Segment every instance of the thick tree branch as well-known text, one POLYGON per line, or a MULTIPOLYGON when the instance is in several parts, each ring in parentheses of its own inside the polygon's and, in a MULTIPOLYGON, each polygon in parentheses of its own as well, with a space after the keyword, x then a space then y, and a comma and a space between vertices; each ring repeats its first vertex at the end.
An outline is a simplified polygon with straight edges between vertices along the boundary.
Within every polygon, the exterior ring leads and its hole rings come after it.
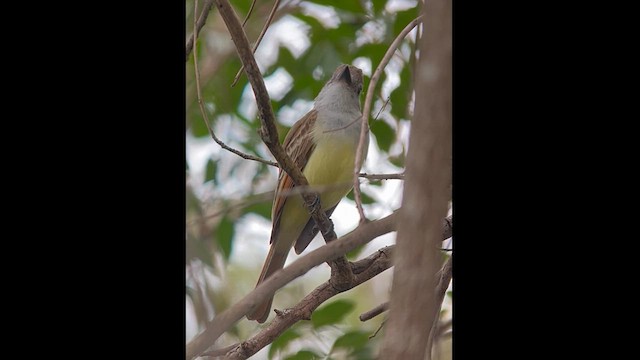
MULTIPOLYGON (((211 9, 213 4, 213 0, 205 0, 203 9, 200 15, 197 20, 196 24, 196 28, 193 33, 188 39, 186 45, 186 61, 188 61, 189 55, 193 48, 195 39, 206 22, 206 20, 211 9)), ((197 14, 195 12, 198 9, 194 9, 194 17, 195 18, 197 14)))
POLYGON ((344 291, 357 286, 374 277, 387 269, 392 265, 391 261, 393 246, 389 246, 379 250, 375 253, 364 259, 353 264, 362 270, 355 275, 355 280, 347 289, 339 290, 332 286, 329 280, 319 286, 310 293, 295 306, 280 313, 276 317, 268 326, 259 333, 250 339, 243 342, 228 353, 224 359, 232 360, 246 359, 254 354, 258 351, 272 342, 285 331, 296 323, 301 320, 309 320, 314 310, 330 298, 344 291))
POLYGON ((359 173, 360 165, 363 160, 364 142, 367 135, 368 137, 368 124, 369 114, 371 110, 372 102, 376 85, 383 71, 398 47, 407 35, 422 19, 422 15, 420 15, 405 27, 391 44, 372 76, 368 86, 362 114, 367 121, 362 121, 359 143, 356 154, 354 178, 354 197, 356 202, 356 206, 360 215, 360 223, 367 222, 362 206, 361 193, 359 185, 359 173))
MULTIPOLYGON (((384 341, 380 353, 380 359, 432 359, 427 346, 429 336, 441 305, 440 286, 434 286, 438 280, 437 273, 442 261, 440 246, 442 219, 446 214, 448 202, 450 198, 448 188, 451 176, 451 23, 451 2, 446 0, 432 0, 426 4, 424 32, 419 42, 420 58, 415 70, 415 111, 410 135, 402 206, 398 223, 395 264, 389 312, 384 341)), ((447 267, 444 267, 443 275, 447 274, 447 267)))
MULTIPOLYGON (((222 333, 266 299, 274 294, 277 290, 296 278, 305 274, 308 270, 325 262, 336 258, 370 241, 379 236, 394 230, 396 217, 395 213, 384 218, 364 225, 344 236, 338 241, 334 241, 303 256, 290 265, 272 275, 259 285, 252 291, 231 307, 219 314, 207 324, 206 329, 187 344, 186 349, 187 359, 192 359, 201 354, 215 342, 222 333)), ((356 262, 353 267, 354 274, 354 282, 361 278, 364 271, 356 262)), ((331 287, 338 291, 347 290, 336 288, 330 279, 331 287)))

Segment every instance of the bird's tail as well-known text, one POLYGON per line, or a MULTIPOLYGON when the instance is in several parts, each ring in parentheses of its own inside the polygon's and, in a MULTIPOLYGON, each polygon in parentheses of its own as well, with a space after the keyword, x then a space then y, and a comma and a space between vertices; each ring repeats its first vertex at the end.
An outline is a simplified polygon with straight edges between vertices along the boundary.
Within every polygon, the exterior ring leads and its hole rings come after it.
MULTIPOLYGON (((288 255, 288 251, 285 252, 277 248, 274 243, 271 247, 256 286, 257 286, 277 271, 283 268, 288 255)), ((260 323, 264 323, 268 317, 272 306, 273 296, 262 303, 252 312, 245 316, 250 320, 255 320, 260 323)))

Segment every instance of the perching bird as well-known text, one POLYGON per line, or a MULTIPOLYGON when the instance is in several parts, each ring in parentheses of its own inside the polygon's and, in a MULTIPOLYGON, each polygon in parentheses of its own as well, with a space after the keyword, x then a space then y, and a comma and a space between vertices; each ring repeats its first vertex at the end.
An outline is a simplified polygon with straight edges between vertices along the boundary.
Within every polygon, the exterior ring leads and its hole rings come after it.
MULTIPOLYGON (((295 123, 285 138, 283 145, 286 152, 303 172, 312 190, 318 191, 323 211, 330 215, 343 197, 352 189, 356 154, 360 135, 362 116, 359 97, 363 84, 362 71, 357 67, 343 64, 339 66, 315 99, 313 109, 295 123)), ((292 179, 281 169, 272 209, 272 229, 270 241, 270 249, 258 281, 258 285, 277 271, 283 268, 290 249, 294 246, 296 254, 300 254, 309 244, 318 232, 318 228, 306 209, 302 195, 290 193, 294 187, 292 179)), ((247 318, 262 323, 267 319, 272 305, 273 297, 260 304, 252 313, 247 314, 247 318)), ((363 148, 362 163, 366 155, 370 138, 366 136, 363 148)), ((363 164, 358 165, 358 172, 363 164)))

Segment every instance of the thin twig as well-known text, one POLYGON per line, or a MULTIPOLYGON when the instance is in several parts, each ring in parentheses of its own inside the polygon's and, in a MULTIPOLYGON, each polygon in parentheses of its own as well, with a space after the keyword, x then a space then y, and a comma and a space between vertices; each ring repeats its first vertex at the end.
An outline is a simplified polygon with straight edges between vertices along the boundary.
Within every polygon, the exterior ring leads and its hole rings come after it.
MULTIPOLYGON (((323 133, 335 132, 341 130, 345 129, 349 127, 361 119, 360 116, 349 123, 341 127, 335 128, 331 128, 333 129, 323 131, 323 133)), ((387 105, 390 99, 390 97, 388 97, 386 101, 380 109, 377 114, 374 120, 377 120, 380 114, 384 109, 387 105)))
POLYGON ((359 317, 360 321, 364 322, 365 321, 369 320, 384 312, 388 310, 389 305, 389 301, 384 303, 377 306, 371 310, 361 314, 359 317))
MULTIPOLYGON (((280 0, 276 0, 267 20, 256 42, 253 47, 252 51, 255 55, 255 52, 272 21, 275 13, 279 5, 280 0)), ((241 75, 244 68, 244 64, 238 71, 231 85, 232 87, 236 85, 241 75)), ((244 23, 243 26, 244 28, 244 23)))
POLYGON ((387 106, 390 100, 390 96, 388 96, 387 99, 383 105, 378 112, 374 119, 374 121, 377 120, 381 113, 387 106))
POLYGON ((360 172, 359 177, 366 178, 372 180, 383 180, 394 179, 403 180, 405 179, 405 175, 404 173, 394 174, 373 174, 361 173, 360 172))
MULTIPOLYGON (((420 15, 405 27, 391 44, 372 76, 368 86, 367 93, 362 114, 368 120, 371 109, 373 96, 376 85, 384 69, 399 46, 406 36, 421 20, 423 15, 420 15)), ((367 222, 362 206, 362 199, 359 181, 359 173, 360 165, 363 161, 364 144, 366 136, 368 136, 368 121, 362 121, 359 143, 356 154, 355 163, 354 180, 354 195, 358 212, 360 216, 360 223, 367 222)))
MULTIPOLYGON (((230 211, 243 208, 273 199, 274 191, 270 191, 262 194, 255 195, 250 198, 246 198, 226 206, 224 208, 192 220, 186 223, 188 225, 193 225, 198 222, 201 222, 208 219, 214 218, 230 211)), ((279 196, 288 197, 305 193, 319 192, 323 192, 339 188, 349 182, 338 182, 338 183, 326 185, 302 186, 296 186, 290 189, 280 191, 279 196)))
POLYGON ((442 334, 446 332, 452 325, 454 320, 450 319, 448 321, 440 323, 438 326, 438 332, 437 330, 438 336, 442 336, 442 334))
POLYGON ((443 235, 443 239, 447 239, 453 236, 453 215, 450 215, 443 219, 442 223, 443 235))
POLYGON ((436 307, 435 318, 428 338, 427 347, 427 352, 430 353, 437 335, 438 320, 440 312, 441 305, 443 301, 446 294, 446 291, 452 278, 452 263, 453 255, 447 259, 438 273, 440 275, 438 280, 439 280, 435 290, 436 302, 436 307))
POLYGON ((242 24, 243 29, 244 28, 250 16, 251 15, 255 5, 256 1, 257 0, 252 0, 252 2, 249 9, 247 14, 242 24))
MULTIPOLYGON (((267 160, 253 155, 247 154, 235 149, 228 146, 216 137, 215 133, 213 132, 211 128, 207 125, 211 136, 215 142, 219 144, 222 148, 235 154, 245 159, 260 162, 264 164, 276 167, 279 167, 278 163, 273 161, 267 160)), ((200 95, 198 92, 199 103, 201 102, 200 95)), ((201 105, 201 111, 205 111, 204 110, 201 105)), ((205 123, 206 121, 208 125, 208 119, 205 119, 205 123)), ((199 93, 199 88, 198 91, 199 93)))
POLYGON ((239 345, 239 343, 235 343, 235 344, 230 345, 223 348, 215 349, 202 353, 200 356, 214 357, 218 357, 224 355, 239 345))
MULTIPOLYGON (((224 149, 233 153, 245 159, 257 161, 269 165, 278 167, 278 163, 267 160, 248 154, 242 152, 228 146, 220 140, 218 139, 210 125, 208 117, 204 107, 204 103, 202 97, 200 82, 200 75, 197 56, 194 56, 194 63, 196 86, 198 102, 205 124, 213 140, 217 143, 224 149)), ((197 34, 197 23, 194 16, 194 34, 197 34)), ((197 7, 197 0, 194 0, 194 7, 197 7)), ((194 44, 194 46, 197 52, 197 44, 194 44)))
MULTIPOLYGON (((197 20, 196 26, 192 35, 188 39, 186 45, 186 61, 188 61, 189 55, 194 46, 195 40, 197 38, 198 34, 206 22, 206 20, 213 4, 213 0, 205 0, 204 6, 199 18, 197 20)), ((194 12, 193 16, 195 22, 197 6, 194 6, 194 12)))
POLYGON ((236 201, 232 200, 232 204, 225 204, 220 210, 207 214, 186 222, 186 226, 191 226, 196 224, 216 217, 232 211, 241 209, 257 204, 273 200, 274 191, 270 191, 263 193, 259 194, 236 201))
POLYGON ((383 320, 377 329, 373 334, 368 337, 370 339, 374 338, 379 332, 382 328, 386 322, 386 318, 385 320, 383 320))

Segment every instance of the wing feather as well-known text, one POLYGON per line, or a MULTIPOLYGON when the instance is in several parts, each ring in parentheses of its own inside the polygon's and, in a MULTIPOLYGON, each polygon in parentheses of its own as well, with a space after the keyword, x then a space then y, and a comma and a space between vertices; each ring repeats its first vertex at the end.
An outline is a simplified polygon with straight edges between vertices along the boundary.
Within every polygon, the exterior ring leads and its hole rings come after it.
MULTIPOLYGON (((288 155, 292 158, 293 162, 303 171, 309 158, 315 147, 315 143, 312 137, 312 133, 317 117, 317 110, 312 110, 294 124, 284 139, 283 146, 288 155)), ((288 192, 295 187, 292 178, 284 171, 280 168, 278 185, 276 189, 272 210, 272 228, 270 244, 277 235, 279 227, 280 217, 286 201, 288 192)))

